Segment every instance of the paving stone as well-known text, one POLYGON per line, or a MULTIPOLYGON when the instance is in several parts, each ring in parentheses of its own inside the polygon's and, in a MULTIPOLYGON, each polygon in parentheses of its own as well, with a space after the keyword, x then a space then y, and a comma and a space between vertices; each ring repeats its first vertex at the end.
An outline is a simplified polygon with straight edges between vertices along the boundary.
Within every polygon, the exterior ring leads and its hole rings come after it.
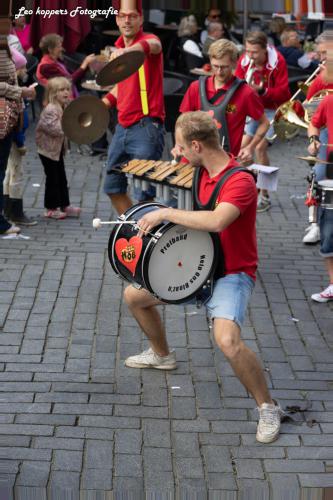
POLYGON ((145 446, 152 447, 165 447, 169 448, 171 446, 170 435, 170 425, 169 421, 165 420, 158 420, 146 419, 144 423, 144 440, 145 446))
POLYGON ((145 447, 143 451, 144 466, 150 473, 155 472, 172 472, 172 467, 171 450, 166 448, 162 449, 145 447))
POLYGON ((112 469, 113 465, 112 446, 113 445, 108 442, 93 440, 88 440, 86 448, 86 452, 85 467, 88 469, 104 469, 102 468, 112 469))
POLYGON ((115 453, 140 454, 142 445, 142 432, 138 430, 131 430, 128 429, 116 431, 115 436, 115 453))
POLYGON ((197 458, 180 458, 176 460, 176 473, 179 479, 188 478, 204 478, 204 473, 201 459, 197 458))
POLYGON ((225 447, 208 445, 202 447, 202 451, 208 472, 227 472, 232 473, 232 467, 229 450, 225 447))
POLYGON ((173 432, 173 445, 175 452, 176 458, 187 458, 200 457, 200 453, 198 436, 196 433, 178 432, 173 432))
POLYGON ((143 475, 142 468, 142 459, 141 455, 135 455, 115 454, 115 476, 141 477, 143 475))
POLYGON ((84 469, 82 474, 81 481, 81 490, 104 490, 108 491, 112 490, 112 471, 109 469, 84 469))
POLYGON ((60 449, 58 449, 53 452, 54 459, 53 457, 53 465, 52 463, 53 470, 70 471, 74 471, 80 472, 82 467, 82 452, 78 451, 71 451, 60 449))

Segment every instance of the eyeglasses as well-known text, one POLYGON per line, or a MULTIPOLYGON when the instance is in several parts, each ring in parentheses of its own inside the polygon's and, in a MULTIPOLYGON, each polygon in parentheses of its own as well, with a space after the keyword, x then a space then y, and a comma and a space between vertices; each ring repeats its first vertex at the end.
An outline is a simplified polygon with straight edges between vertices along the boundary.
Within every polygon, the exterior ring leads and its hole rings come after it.
POLYGON ((229 65, 218 65, 212 64, 211 66, 214 71, 225 71, 231 68, 231 66, 229 65))
POLYGON ((118 19, 122 21, 126 20, 127 17, 129 21, 134 21, 138 19, 140 17, 139 14, 127 14, 121 13, 117 15, 118 19))

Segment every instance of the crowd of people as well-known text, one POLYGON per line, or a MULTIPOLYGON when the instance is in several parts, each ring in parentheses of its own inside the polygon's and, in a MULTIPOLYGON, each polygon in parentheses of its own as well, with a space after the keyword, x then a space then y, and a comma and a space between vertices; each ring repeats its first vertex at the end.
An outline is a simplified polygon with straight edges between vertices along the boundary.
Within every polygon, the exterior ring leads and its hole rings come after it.
MULTIPOLYGON (((255 284, 257 264, 257 247, 255 227, 256 213, 269 210, 271 203, 268 191, 258 193, 251 171, 238 166, 249 164, 255 155, 257 164, 269 165, 268 147, 273 137, 272 122, 276 109, 290 98, 286 60, 293 51, 283 50, 271 45, 263 32, 248 32, 244 53, 240 56, 220 18, 220 12, 209 11, 207 29, 200 40, 195 18, 191 17, 181 22, 183 48, 198 56, 202 43, 210 61, 211 75, 201 77, 190 85, 184 96, 175 129, 175 146, 171 153, 182 162, 189 162, 199 173, 194 181, 198 201, 191 212, 168 207, 145 214, 138 222, 140 237, 148 234, 153 227, 166 220, 190 228, 218 234, 225 269, 215 275, 213 293, 205 306, 213 321, 216 343, 229 361, 236 375, 256 401, 259 411, 257 440, 267 444, 278 437, 282 411, 277 402, 272 400, 262 369, 255 354, 242 341, 241 330, 250 297, 255 284)), ((105 105, 118 110, 118 123, 109 148, 104 188, 115 210, 121 214, 133 205, 128 189, 126 176, 114 168, 132 159, 160 160, 164 146, 163 124, 165 117, 163 89, 163 54, 161 42, 157 36, 142 32, 143 17, 140 2, 135 9, 122 2, 116 20, 120 35, 111 56, 112 60, 125 53, 140 51, 145 55, 144 63, 138 71, 116 85, 102 98, 105 105)), ((76 84, 86 71, 95 55, 87 55, 76 72, 71 73, 62 62, 62 38, 56 34, 49 34, 40 41, 43 56, 36 71, 39 83, 45 87, 44 105, 36 129, 37 150, 45 172, 45 217, 57 219, 80 215, 80 208, 70 205, 64 161, 66 138, 61 127, 61 118, 66 104, 78 95, 76 84)), ((24 99, 35 99, 35 88, 17 85, 18 64, 15 47, 0 49, 0 94, 12 107, 5 127, 0 128, 0 230, 2 234, 19 233, 19 227, 6 219, 2 213, 3 196, 2 187, 11 147, 19 151, 24 145, 15 134, 24 99)), ((151 344, 148 350, 126 359, 125 364, 130 367, 168 370, 176 368, 176 353, 169 350, 164 327, 156 307, 160 302, 147 291, 130 285, 125 289, 124 299, 151 344)), ((320 221, 321 253, 327 262, 330 284, 324 291, 312 296, 313 300, 324 302, 333 299, 333 211, 323 210, 320 221)), ((324 141, 320 134, 324 127, 328 128, 328 144, 333 144, 333 128, 332 121, 333 97, 323 99, 309 127, 310 153, 316 154, 324 141)), ((308 97, 316 90, 333 87, 327 80, 324 67, 310 87, 308 97)), ((137 200, 146 201, 155 198, 155 189, 151 185, 147 190, 134 192, 137 200)), ((292 48, 293 33, 289 30, 280 36, 282 47, 292 48)), ((326 39, 323 34, 318 45, 324 60, 326 39)), ((294 52, 291 57, 299 63, 304 54, 294 52)), ((23 25, 15 28, 25 42, 23 25)), ((17 218, 10 213, 9 219, 17 223, 17 218)), ((24 131, 24 125, 19 125, 20 132, 24 131)))

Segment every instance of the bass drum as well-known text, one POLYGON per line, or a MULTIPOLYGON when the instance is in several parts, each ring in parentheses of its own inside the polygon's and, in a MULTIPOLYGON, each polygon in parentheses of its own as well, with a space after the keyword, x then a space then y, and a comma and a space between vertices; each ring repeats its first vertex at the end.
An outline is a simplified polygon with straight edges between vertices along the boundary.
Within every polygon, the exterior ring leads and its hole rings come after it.
MULTIPOLYGON (((135 286, 145 288, 157 298, 166 303, 179 303, 186 302, 195 297, 200 297, 200 290, 211 285, 219 249, 219 242, 210 233, 191 229, 164 221, 141 239, 137 236, 139 229, 135 224, 120 224, 114 227, 109 238, 108 251, 110 263, 117 275, 135 286)), ((166 207, 160 203, 150 202, 136 205, 127 210, 118 220, 125 222, 129 220, 138 221, 148 212, 166 207)))

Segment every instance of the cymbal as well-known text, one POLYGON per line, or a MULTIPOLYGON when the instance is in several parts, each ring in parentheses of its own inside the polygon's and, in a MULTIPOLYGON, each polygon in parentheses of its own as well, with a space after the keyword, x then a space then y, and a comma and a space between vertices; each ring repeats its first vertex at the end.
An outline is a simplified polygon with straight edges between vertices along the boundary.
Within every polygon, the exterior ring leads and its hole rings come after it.
POLYGON ((62 127, 65 134, 70 140, 77 144, 90 144, 102 137, 108 126, 109 120, 109 113, 108 109, 100 99, 92 95, 83 95, 74 100, 65 108, 62 119, 62 127))
POLYGON ((145 56, 143 52, 139 51, 131 51, 124 54, 114 59, 105 66, 98 74, 96 80, 97 83, 102 86, 108 86, 119 82, 127 78, 137 71, 144 61, 145 56))
POLYGON ((297 156, 296 158, 306 161, 309 163, 313 163, 314 164, 316 163, 325 164, 325 165, 330 163, 330 162, 323 160, 317 158, 312 156, 297 156))

